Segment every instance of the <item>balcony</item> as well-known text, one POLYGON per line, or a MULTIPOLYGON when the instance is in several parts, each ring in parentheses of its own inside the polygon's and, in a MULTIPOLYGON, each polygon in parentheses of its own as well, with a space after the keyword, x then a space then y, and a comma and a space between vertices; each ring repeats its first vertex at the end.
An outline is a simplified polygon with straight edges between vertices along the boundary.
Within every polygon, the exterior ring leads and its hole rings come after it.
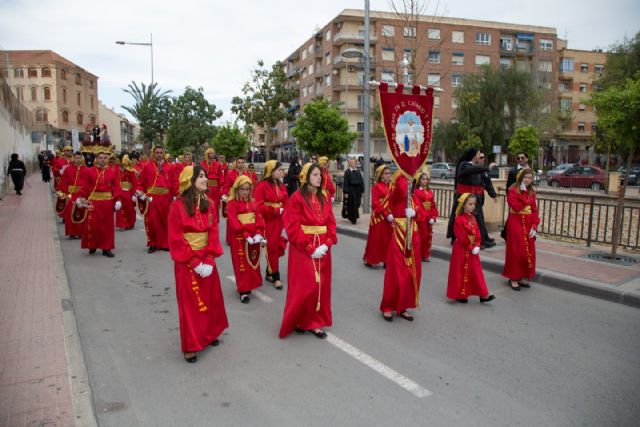
POLYGON ((519 54, 520 55, 533 56, 535 50, 533 45, 528 43, 515 42, 515 53, 519 54))
POLYGON ((323 57, 323 52, 322 45, 316 45, 314 50, 314 54, 316 59, 322 59, 323 57))
MULTIPOLYGON (((360 44, 364 44, 364 32, 353 33, 339 32, 334 35, 333 40, 334 45, 339 46, 346 43, 360 44)), ((377 36, 370 34, 370 45, 377 43, 377 36)))
POLYGON ((298 74, 299 70, 297 66, 293 65, 289 65, 287 72, 287 78, 290 78, 298 74))
MULTIPOLYGON (((357 58, 346 58, 338 54, 334 59, 333 63, 335 68, 341 68, 345 66, 353 67, 357 70, 358 69, 364 69, 365 61, 363 57, 357 58)), ((369 66, 370 70, 375 70, 375 57, 372 56, 370 59, 370 63, 369 66)))
POLYGON ((566 81, 571 81, 574 79, 573 74, 572 72, 562 71, 562 69, 559 73, 559 80, 566 81))

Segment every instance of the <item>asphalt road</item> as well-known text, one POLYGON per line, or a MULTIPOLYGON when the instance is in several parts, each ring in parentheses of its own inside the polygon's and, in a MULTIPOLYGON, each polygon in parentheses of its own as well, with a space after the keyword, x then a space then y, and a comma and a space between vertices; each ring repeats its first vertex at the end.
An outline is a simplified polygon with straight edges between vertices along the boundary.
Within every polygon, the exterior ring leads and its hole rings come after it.
MULTIPOLYGON (((283 340, 277 338, 285 296, 266 282, 248 306, 240 303, 236 294, 228 251, 218 262, 230 325, 219 347, 203 350, 194 366, 183 361, 180 346, 172 264, 168 252, 146 253, 144 230, 139 220, 135 230, 116 233, 116 259, 81 252, 78 241, 62 240, 64 259, 100 426, 327 426, 421 425, 442 426, 640 426, 640 333, 640 310, 542 286, 516 293, 508 289, 498 275, 486 273, 487 281, 497 300, 484 306, 475 300, 465 306, 448 302, 445 297, 448 263, 439 259, 423 264, 422 303, 412 323, 396 318, 392 324, 383 321, 378 310, 384 270, 368 270, 361 263, 364 241, 340 235, 333 253, 333 326, 328 340, 294 334, 283 340)), ((286 284, 286 260, 283 275, 286 284)))

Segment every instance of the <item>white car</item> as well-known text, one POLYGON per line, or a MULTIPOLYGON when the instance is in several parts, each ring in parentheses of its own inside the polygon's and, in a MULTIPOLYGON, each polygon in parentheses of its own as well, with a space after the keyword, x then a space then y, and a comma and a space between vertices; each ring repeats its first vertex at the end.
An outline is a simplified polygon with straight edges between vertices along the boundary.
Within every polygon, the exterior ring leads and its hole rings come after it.
POLYGON ((431 172, 431 178, 434 179, 440 178, 441 179, 449 179, 454 178, 455 174, 455 164, 451 163, 433 163, 430 168, 431 172))

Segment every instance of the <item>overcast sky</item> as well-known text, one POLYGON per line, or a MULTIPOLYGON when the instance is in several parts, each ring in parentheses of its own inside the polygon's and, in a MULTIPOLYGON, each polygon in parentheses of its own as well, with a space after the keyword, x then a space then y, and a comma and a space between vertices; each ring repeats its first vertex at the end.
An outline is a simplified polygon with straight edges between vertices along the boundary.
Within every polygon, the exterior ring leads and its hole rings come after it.
MULTIPOLYGON (((0 49, 51 49, 99 77, 99 98, 106 105, 122 112, 121 105, 131 105, 131 97, 121 91, 131 81, 150 82, 150 51, 148 47, 116 45, 114 41, 147 42, 153 32, 154 58, 154 80, 164 89, 171 89, 174 95, 180 95, 186 86, 203 87, 208 100, 226 113, 222 120, 229 120, 230 98, 241 93, 241 88, 259 57, 269 64, 285 57, 311 36, 316 28, 322 27, 346 8, 364 8, 363 0, 249 0, 245 1, 185 0, 166 2, 155 0, 113 0, 102 2, 88 2, 65 0, 0 0, 0 49)), ((640 0, 560 0, 498 1, 442 0, 436 10, 436 2, 430 2, 426 13, 453 18, 475 19, 555 27, 559 38, 569 38, 569 47, 580 49, 606 48, 615 42, 634 35, 640 28, 640 0)), ((388 0, 371 0, 371 10, 390 11, 388 0)))

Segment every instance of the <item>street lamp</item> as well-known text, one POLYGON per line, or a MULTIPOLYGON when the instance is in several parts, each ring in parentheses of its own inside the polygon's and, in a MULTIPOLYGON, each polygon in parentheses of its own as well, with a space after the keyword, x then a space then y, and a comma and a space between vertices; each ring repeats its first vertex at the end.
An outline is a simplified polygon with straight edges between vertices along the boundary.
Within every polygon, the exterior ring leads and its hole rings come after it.
POLYGON ((153 51, 153 41, 152 32, 150 35, 150 42, 148 43, 131 42, 119 41, 114 42, 119 45, 129 45, 148 46, 150 47, 151 55, 151 84, 152 86, 154 82, 153 51))

